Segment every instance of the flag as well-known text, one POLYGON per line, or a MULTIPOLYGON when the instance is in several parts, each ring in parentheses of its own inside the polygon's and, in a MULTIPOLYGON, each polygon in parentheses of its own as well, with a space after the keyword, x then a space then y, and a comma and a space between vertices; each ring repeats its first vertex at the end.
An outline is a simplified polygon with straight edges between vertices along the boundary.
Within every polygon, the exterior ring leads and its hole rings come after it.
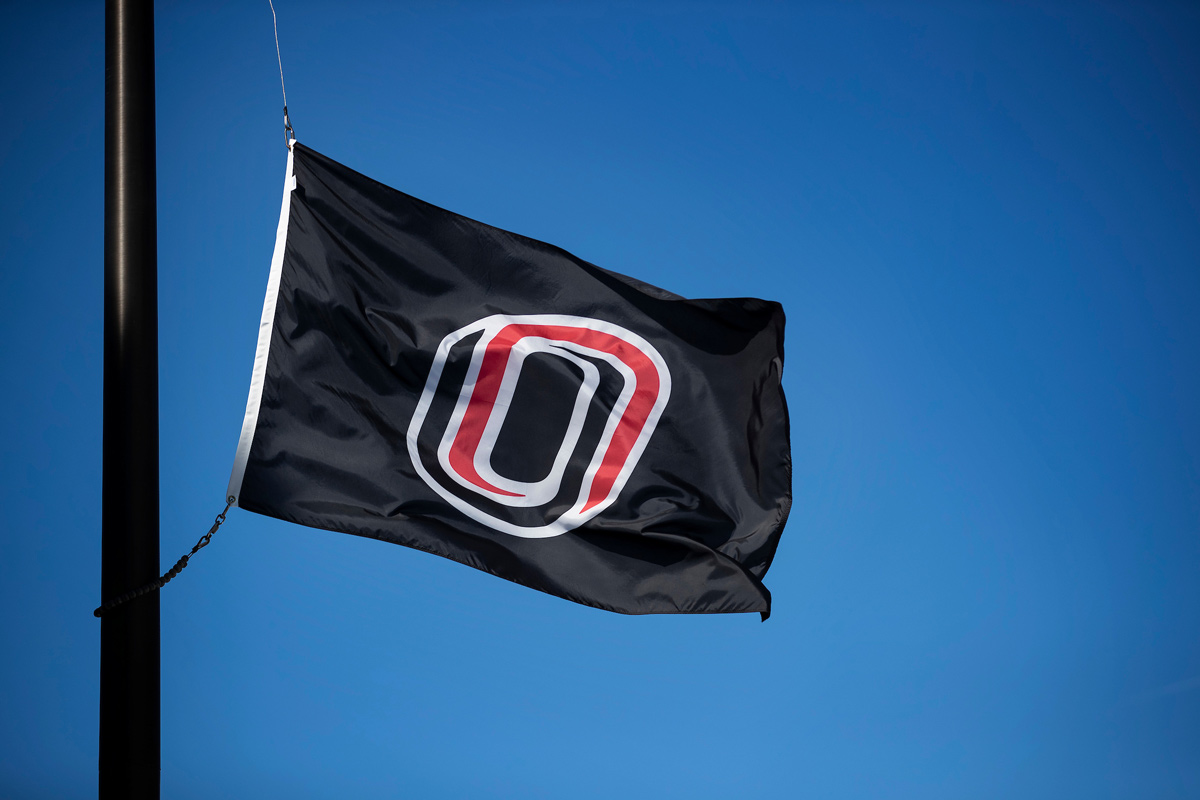
POLYGON ((791 470, 788 420, 782 386, 784 315, 780 304, 756 299, 688 299, 585 262, 560 248, 465 218, 378 183, 298 143, 291 152, 245 419, 227 494, 240 508, 308 526, 383 540, 443 556, 525 586, 590 606, 629 614, 770 611, 770 594, 763 584, 791 505, 791 470))

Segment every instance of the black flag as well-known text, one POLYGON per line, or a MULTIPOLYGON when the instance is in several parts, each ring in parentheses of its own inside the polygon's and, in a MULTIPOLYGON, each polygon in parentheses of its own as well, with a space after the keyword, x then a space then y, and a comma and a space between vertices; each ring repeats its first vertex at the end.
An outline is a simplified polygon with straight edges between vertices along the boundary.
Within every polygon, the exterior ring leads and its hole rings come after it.
POLYGON ((244 509, 304 525, 375 538, 430 552, 574 602, 624 613, 770 612, 770 594, 760 581, 771 562, 791 504, 791 466, 787 415, 782 386, 784 315, 780 304, 756 299, 686 299, 580 260, 559 248, 467 219, 380 184, 296 143, 288 158, 288 174, 248 403, 228 494, 244 509))

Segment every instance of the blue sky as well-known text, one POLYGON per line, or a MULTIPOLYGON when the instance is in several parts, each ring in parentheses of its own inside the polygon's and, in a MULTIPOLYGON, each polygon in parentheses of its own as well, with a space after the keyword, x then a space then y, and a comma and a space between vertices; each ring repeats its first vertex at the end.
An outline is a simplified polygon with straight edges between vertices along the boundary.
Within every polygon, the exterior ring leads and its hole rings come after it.
MULTIPOLYGON (((588 260, 692 297, 757 295, 782 302, 788 315, 786 384, 792 417, 795 508, 769 575, 774 615, 624 617, 571 604, 416 551, 234 512, 215 540, 162 595, 163 797, 1200 798, 1200 147, 1200 10, 1180 4, 740 3, 281 3, 277 7, 292 118, 303 143, 392 186, 477 219, 558 244, 588 260)), ((100 545, 103 115, 103 12, 100 3, 8 4, 0 37, 0 277, 3 281, 3 653, 0 669, 0 797, 94 797, 97 757, 100 545)), ((285 166, 277 68, 267 3, 159 3, 156 8, 163 569, 189 549, 220 509, 245 403, 285 166)))

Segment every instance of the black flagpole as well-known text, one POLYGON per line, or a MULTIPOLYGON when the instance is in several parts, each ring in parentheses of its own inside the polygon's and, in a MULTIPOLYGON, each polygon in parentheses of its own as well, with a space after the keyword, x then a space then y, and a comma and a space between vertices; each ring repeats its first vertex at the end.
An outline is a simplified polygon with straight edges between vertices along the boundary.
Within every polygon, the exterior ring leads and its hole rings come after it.
MULTIPOLYGON (((159 573, 157 270, 153 0, 106 0, 105 121, 105 241, 103 439, 102 602, 155 580, 159 573)), ((100 798, 158 798, 160 773, 160 657, 159 592, 150 592, 106 613, 101 620, 99 792, 100 798)))

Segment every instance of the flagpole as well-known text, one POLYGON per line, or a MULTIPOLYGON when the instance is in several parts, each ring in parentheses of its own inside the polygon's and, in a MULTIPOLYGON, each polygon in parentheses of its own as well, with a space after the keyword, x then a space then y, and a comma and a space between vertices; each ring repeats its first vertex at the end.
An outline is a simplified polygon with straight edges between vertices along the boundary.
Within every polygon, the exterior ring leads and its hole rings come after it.
MULTIPOLYGON (((106 0, 105 117, 104 360, 103 416, 102 603, 156 579, 159 573, 157 271, 153 0, 106 0)), ((100 798, 158 798, 160 773, 160 641, 158 592, 150 592, 103 615, 101 622, 99 793, 100 798)))

